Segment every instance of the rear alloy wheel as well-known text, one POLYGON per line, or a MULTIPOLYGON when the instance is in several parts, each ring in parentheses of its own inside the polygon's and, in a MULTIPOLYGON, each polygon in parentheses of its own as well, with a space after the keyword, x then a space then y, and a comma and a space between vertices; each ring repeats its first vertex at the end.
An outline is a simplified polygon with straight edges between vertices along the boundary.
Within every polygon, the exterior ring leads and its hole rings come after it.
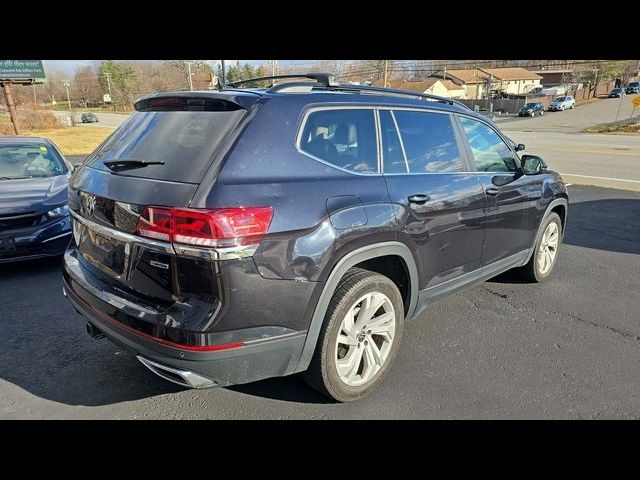
POLYGON ((395 359, 402 336, 404 313, 402 297, 396 285, 388 278, 382 275, 362 269, 351 269, 339 284, 330 303, 311 364, 304 376, 307 383, 322 393, 340 402, 352 401, 367 395, 377 387, 395 359))
POLYGON ((542 233, 536 243, 534 252, 526 266, 519 268, 519 273, 524 279, 534 282, 541 282, 547 279, 552 271, 557 259, 559 249, 562 239, 562 224, 559 216, 555 213, 551 213, 545 220, 542 229, 542 233))

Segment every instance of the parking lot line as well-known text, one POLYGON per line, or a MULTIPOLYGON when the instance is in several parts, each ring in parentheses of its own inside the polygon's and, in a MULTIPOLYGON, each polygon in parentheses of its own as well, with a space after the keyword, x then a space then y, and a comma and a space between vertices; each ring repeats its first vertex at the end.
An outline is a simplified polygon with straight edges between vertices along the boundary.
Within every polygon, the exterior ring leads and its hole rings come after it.
MULTIPOLYGON (((623 179, 607 177, 595 176, 584 175, 569 173, 560 173, 560 175, 564 175, 576 177, 595 179, 604 180, 619 181, 623 182, 640 183, 640 180, 635 180, 623 179)), ((566 186, 572 185, 570 184, 566 184, 566 186)))

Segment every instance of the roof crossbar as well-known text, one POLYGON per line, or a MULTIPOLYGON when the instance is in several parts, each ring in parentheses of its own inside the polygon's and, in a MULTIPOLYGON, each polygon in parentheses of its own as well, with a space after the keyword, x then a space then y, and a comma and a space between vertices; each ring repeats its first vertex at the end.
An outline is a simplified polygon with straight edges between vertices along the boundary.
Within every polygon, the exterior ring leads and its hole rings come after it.
POLYGON ((325 87, 331 87, 339 85, 331 74, 325 73, 308 73, 304 74, 294 74, 278 75, 259 77, 226 83, 225 87, 230 87, 234 88, 242 84, 251 83, 258 81, 273 80, 297 78, 306 78, 317 81, 321 85, 325 87))

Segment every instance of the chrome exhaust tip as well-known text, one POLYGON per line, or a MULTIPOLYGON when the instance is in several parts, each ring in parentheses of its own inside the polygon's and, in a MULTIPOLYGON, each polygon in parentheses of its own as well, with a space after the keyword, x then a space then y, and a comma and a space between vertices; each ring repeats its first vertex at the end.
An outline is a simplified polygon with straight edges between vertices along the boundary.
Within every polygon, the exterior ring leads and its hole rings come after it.
POLYGON ((210 379, 190 371, 178 369, 164 365, 158 363, 138 355, 137 358, 142 364, 154 373, 164 379, 171 382, 185 387, 199 389, 217 386, 216 382, 210 379))

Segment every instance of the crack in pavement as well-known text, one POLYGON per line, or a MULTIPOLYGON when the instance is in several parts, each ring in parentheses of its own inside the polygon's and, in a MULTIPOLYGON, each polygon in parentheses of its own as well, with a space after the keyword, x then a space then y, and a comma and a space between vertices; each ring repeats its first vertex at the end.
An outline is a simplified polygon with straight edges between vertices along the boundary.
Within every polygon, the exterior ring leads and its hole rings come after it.
POLYGON ((508 295, 499 293, 492 290, 483 285, 482 289, 490 293, 495 296, 505 299, 510 306, 515 309, 533 310, 533 311, 537 310, 543 313, 550 315, 566 316, 572 319, 597 328, 605 329, 629 339, 636 341, 640 341, 640 336, 631 334, 606 325, 604 325, 588 320, 573 314, 559 311, 548 311, 537 305, 533 304, 529 307, 519 306, 510 301, 508 295))

